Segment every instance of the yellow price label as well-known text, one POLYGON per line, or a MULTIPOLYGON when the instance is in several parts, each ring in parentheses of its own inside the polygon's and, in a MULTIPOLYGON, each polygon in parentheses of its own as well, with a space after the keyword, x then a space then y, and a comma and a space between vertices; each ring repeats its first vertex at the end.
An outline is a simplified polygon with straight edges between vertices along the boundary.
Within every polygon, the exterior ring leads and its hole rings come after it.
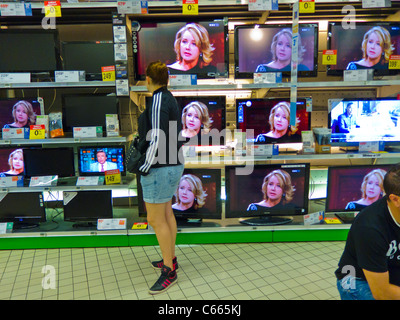
POLYGON ((30 132, 29 139, 45 139, 45 125, 31 125, 30 128, 30 132))
POLYGON ((323 50, 322 63, 324 65, 336 65, 337 63, 337 50, 323 50))
POLYGON ((388 67, 390 69, 400 69, 400 55, 391 55, 389 60, 388 67))
POLYGON ((198 15, 198 0, 183 0, 183 5, 182 12, 183 14, 192 15, 198 15))
POLYGON ((299 13, 315 13, 315 4, 314 0, 300 0, 299 5, 299 13))
POLYGON ((113 170, 111 170, 105 171, 105 179, 106 185, 113 184, 117 184, 121 183, 121 174, 119 170, 117 169, 113 170))
POLYGON ((45 13, 45 17, 61 17, 61 5, 60 1, 45 1, 44 3, 45 13))
POLYGON ((147 229, 148 225, 148 223, 146 222, 137 222, 139 223, 134 223, 132 227, 132 229, 147 229))
POLYGON ((107 67, 102 67, 102 80, 105 81, 115 81, 115 66, 105 66, 107 67))

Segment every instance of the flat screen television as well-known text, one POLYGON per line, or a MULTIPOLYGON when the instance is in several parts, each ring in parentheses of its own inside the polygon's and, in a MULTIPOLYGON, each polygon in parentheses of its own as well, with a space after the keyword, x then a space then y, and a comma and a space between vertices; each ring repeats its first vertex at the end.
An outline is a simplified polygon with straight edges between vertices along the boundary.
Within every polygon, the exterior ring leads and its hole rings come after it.
POLYGON ((101 126, 103 129, 103 135, 106 131, 106 114, 118 114, 119 110, 118 105, 118 98, 114 95, 102 95, 80 94, 75 95, 63 95, 62 100, 63 126, 64 131, 69 133, 73 132, 73 127, 101 126))
POLYGON ((121 172, 121 176, 126 174, 125 165, 125 146, 86 146, 78 148, 78 164, 79 176, 104 175, 106 170, 113 170, 117 169, 121 172))
POLYGON ((86 73, 86 80, 102 80, 102 72, 101 67, 115 65, 114 52, 114 45, 112 41, 72 41, 68 42, 62 42, 61 51, 63 62, 63 66, 64 70, 84 70, 86 73))
POLYGON ((0 177, 15 176, 24 176, 24 156, 23 149, 14 147, 10 148, 9 146, 4 148, 0 148, 0 177))
POLYGON ((207 146, 212 145, 225 145, 225 133, 226 125, 225 121, 226 107, 226 96, 177 96, 176 98, 182 112, 182 124, 184 137, 189 138, 191 144, 207 146))
POLYGON ((328 167, 327 194, 326 205, 325 212, 335 212, 339 217, 347 220, 353 218, 355 212, 358 212, 367 206, 373 203, 384 196, 383 179, 386 173, 391 167, 391 165, 355 165, 353 166, 336 166, 328 167), (345 213, 353 213, 351 216, 345 213))
POLYGON ((13 229, 20 229, 37 227, 39 223, 46 221, 45 207, 42 192, 9 192, 5 193, 0 193, 0 222, 14 222, 13 229))
POLYGON ((191 20, 181 21, 146 22, 132 21, 132 33, 134 72, 136 80, 144 80, 146 68, 150 62, 160 60, 166 63, 169 68, 170 74, 196 74, 198 79, 221 77, 228 77, 228 37, 227 20, 220 19, 210 20, 200 20, 191 18, 191 20))
POLYGON ((400 141, 400 100, 388 99, 347 99, 341 100, 331 99, 327 102, 330 109, 329 118, 330 116, 330 128, 332 129, 331 140, 332 145, 341 146, 358 146, 360 142, 373 141, 377 141, 384 142, 385 146, 394 145, 398 145, 400 141))
MULTIPOLYGON (((206 169, 198 168, 196 169, 185 169, 176 192, 172 199, 172 208, 178 223, 181 225, 186 223, 195 224, 199 222, 203 219, 221 219, 222 212, 221 189, 221 169, 206 169)), ((138 186, 138 194, 139 212, 140 216, 146 216, 146 209, 143 200, 143 194, 139 181, 138 186)))
POLYGON ((76 228, 83 227, 93 227, 97 226, 97 219, 109 219, 113 218, 112 195, 112 190, 82 190, 80 191, 63 191, 63 201, 64 221, 77 222, 72 226, 76 228))
POLYGON ((244 218, 239 220, 241 223, 249 225, 270 225, 290 223, 293 219, 292 216, 297 215, 305 215, 308 211, 309 179, 310 173, 310 168, 309 164, 276 164, 272 165, 255 165, 252 170, 238 166, 225 166, 225 183, 226 195, 225 218, 244 218))
POLYGON ((24 127, 29 128, 30 125, 36 124, 36 115, 45 115, 44 108, 44 102, 43 98, 39 97, 37 98, 22 98, 0 99, 0 129, 5 128, 13 128, 24 127))
POLYGON ((67 147, 65 148, 24 148, 23 152, 24 156, 25 172, 25 177, 30 178, 36 176, 47 176, 58 175, 58 177, 70 177, 75 176, 74 157, 73 147, 67 147))
MULTIPOLYGON (((292 32, 292 24, 286 24, 278 25, 255 24, 251 25, 239 25, 235 27, 234 38, 235 78, 253 78, 254 73, 273 72, 282 72, 282 76, 290 76, 291 72, 292 32)), ((318 24, 307 24, 299 23, 299 30, 298 65, 298 76, 317 76, 318 50, 318 24)))
POLYGON ((0 51, 0 72, 8 73, 9 72, 30 72, 34 78, 38 74, 43 73, 50 76, 54 76, 54 71, 58 70, 62 70, 60 55, 60 45, 57 30, 45 29, 40 28, 38 29, 1 29, 0 36, 0 42, 2 44, 0 51))
POLYGON ((331 22, 328 27, 328 49, 337 51, 336 65, 328 65, 327 71, 328 75, 342 75, 344 70, 370 69, 374 69, 374 74, 380 76, 400 73, 398 69, 389 69, 389 61, 391 55, 400 55, 400 22, 378 22, 356 23, 354 30, 348 27, 344 28, 341 23, 331 22))
POLYGON ((290 99, 286 98, 263 98, 261 99, 236 99, 236 127, 243 132, 247 130, 254 130, 253 137, 247 135, 247 141, 256 144, 292 143, 296 143, 301 142, 301 132, 305 130, 310 130, 310 114, 307 110, 307 100, 299 98, 296 104, 296 126, 290 126, 290 99))

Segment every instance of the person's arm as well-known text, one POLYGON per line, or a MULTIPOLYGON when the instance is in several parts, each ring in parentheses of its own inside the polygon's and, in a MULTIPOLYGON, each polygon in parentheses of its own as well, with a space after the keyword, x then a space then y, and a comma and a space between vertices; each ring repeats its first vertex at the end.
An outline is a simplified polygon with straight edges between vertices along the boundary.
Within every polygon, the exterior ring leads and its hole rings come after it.
POLYGON ((383 272, 381 273, 368 271, 363 269, 364 274, 371 290, 373 297, 377 300, 400 300, 400 287, 389 283, 389 272, 383 272))

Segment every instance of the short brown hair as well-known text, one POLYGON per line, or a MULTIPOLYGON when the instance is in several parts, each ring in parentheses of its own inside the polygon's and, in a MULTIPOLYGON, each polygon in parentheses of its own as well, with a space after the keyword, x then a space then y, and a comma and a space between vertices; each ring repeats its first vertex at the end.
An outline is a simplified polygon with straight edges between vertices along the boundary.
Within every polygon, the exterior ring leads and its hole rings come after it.
POLYGON ((169 76, 168 68, 165 63, 161 62, 160 60, 152 62, 147 66, 146 71, 146 76, 150 77, 155 84, 162 85, 166 85, 168 84, 169 76))

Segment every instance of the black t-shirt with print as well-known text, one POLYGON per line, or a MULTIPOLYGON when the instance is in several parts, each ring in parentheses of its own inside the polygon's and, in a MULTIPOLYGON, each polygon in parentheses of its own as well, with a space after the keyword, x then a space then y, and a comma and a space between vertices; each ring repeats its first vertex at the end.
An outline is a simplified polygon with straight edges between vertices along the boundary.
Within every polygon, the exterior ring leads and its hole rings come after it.
POLYGON ((362 279, 366 279, 362 269, 379 273, 389 271, 389 279, 390 283, 400 286, 400 227, 395 221, 388 210, 387 203, 387 197, 384 197, 360 212, 354 221, 350 229, 344 251, 340 260, 338 269, 335 272, 337 278, 341 279, 350 273, 354 275, 350 270, 349 266, 353 266, 355 271, 355 276, 362 279))

